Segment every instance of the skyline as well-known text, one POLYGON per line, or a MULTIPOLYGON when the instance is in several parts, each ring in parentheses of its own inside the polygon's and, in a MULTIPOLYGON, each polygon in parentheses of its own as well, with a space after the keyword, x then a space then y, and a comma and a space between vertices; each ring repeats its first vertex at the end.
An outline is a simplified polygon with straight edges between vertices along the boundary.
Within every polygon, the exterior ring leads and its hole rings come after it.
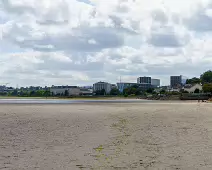
POLYGON ((150 76, 161 80, 162 85, 167 85, 171 83, 169 79, 171 75, 183 75, 189 78, 198 76, 205 71, 211 69, 212 59, 211 55, 212 51, 210 47, 212 36, 212 2, 209 0, 189 0, 185 1, 167 0, 149 0, 148 3, 144 0, 115 0, 111 1, 99 0, 55 0, 53 4, 50 0, 40 0, 39 2, 35 0, 1 0, 0 6, 0 83, 11 83, 7 86, 32 86, 69 85, 80 85, 78 86, 90 85, 99 81, 106 81, 110 83, 118 83, 121 75, 123 82, 136 82, 137 77, 144 76, 150 76))
POLYGON ((135 82, 130 82, 122 81, 121 77, 120 76, 120 81, 118 82, 112 83, 109 81, 100 81, 102 80, 95 82, 91 83, 93 84, 87 85, 68 84, 64 85, 66 84, 62 84, 58 85, 60 84, 49 85, 41 86, 37 85, 37 86, 32 85, 26 86, 21 86, 21 87, 17 84, 16 83, 16 87, 12 86, 9 86, 10 83, 4 83, 0 84, 0 86, 10 87, 17 88, 22 88, 39 87, 43 87, 41 88, 50 87, 67 86, 85 87, 92 87, 94 84, 99 83, 107 83, 113 85, 117 85, 121 83, 128 83, 141 84, 143 83, 138 83, 139 80, 138 79, 141 78, 150 78, 151 80, 151 84, 154 80, 154 83, 158 83, 159 81, 159 87, 166 86, 171 86, 171 77, 180 77, 182 76, 182 80, 184 81, 184 84, 186 80, 190 80, 186 78, 188 77, 186 77, 182 75, 177 75, 179 76, 174 75, 176 76, 170 76, 170 80, 169 84, 166 85, 162 84, 160 79, 155 78, 147 76, 138 77, 136 81, 137 82, 133 81, 135 82))

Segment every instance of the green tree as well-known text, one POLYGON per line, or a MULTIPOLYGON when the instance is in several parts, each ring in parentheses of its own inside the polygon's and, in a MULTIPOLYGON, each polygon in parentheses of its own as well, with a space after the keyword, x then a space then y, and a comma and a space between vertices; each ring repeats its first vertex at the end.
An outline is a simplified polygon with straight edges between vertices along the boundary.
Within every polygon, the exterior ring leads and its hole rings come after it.
POLYGON ((207 84, 212 83, 212 71, 210 70, 208 71, 207 71, 200 76, 201 82, 203 84, 207 84))
POLYGON ((142 93, 140 89, 141 88, 137 88, 135 94, 136 95, 141 95, 142 93))
POLYGON ((25 91, 21 91, 19 94, 19 96, 24 97, 28 97, 29 96, 29 92, 25 91))
POLYGON ((50 96, 51 95, 50 90, 45 90, 44 95, 46 97, 50 96))
POLYGON ((197 87, 197 89, 195 89, 194 93, 200 93, 200 91, 197 87))
POLYGON ((106 95, 106 91, 107 90, 103 89, 100 91, 100 95, 106 95))
POLYGON ((135 87, 131 87, 133 88, 130 88, 130 93, 131 95, 135 95, 137 90, 135 87))
POLYGON ((95 90, 95 94, 98 96, 99 95, 105 95, 106 93, 105 89, 100 90, 96 91, 95 90))
POLYGON ((129 95, 129 88, 125 88, 123 91, 124 96, 125 94, 128 95, 129 95))
POLYGON ((141 91, 138 85, 134 85, 129 87, 128 87, 124 89, 123 94, 126 95, 124 94, 129 95, 140 95, 141 93, 141 91))
POLYGON ((6 96, 7 94, 7 92, 0 92, 0 96, 6 96))
POLYGON ((34 91, 30 91, 30 94, 28 94, 32 97, 36 95, 36 92, 34 91))
POLYGON ((212 83, 208 84, 204 84, 203 87, 203 91, 206 93, 212 93, 212 83))
POLYGON ((20 91, 19 96, 24 96, 24 91, 20 91))
POLYGON ((11 93, 12 96, 17 96, 18 94, 18 90, 16 89, 12 91, 14 92, 11 93))
POLYGON ((165 94, 166 91, 163 89, 160 91, 160 94, 165 94))
POLYGON ((64 95, 67 96, 69 96, 69 91, 67 90, 66 89, 64 95))
POLYGON ((37 97, 43 97, 45 92, 44 90, 37 90, 34 95, 37 97))
POLYGON ((152 88, 150 88, 145 91, 148 93, 153 93, 154 89, 152 88))
POLYGON ((186 80, 186 84, 200 84, 201 82, 200 78, 194 77, 190 79, 188 79, 186 80))
POLYGON ((118 89, 117 88, 113 88, 112 90, 111 88, 110 95, 119 95, 120 93, 118 89))

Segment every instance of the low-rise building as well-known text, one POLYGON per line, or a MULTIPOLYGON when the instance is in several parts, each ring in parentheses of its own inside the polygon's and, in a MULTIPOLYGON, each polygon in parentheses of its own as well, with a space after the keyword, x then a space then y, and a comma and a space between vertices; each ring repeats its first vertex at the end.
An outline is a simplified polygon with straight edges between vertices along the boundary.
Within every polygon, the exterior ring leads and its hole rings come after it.
POLYGON ((160 89, 163 90, 167 91, 171 90, 171 87, 169 86, 160 86, 160 89))
POLYGON ((115 84, 111 84, 111 89, 117 89, 117 85, 115 84))
POLYGON ((58 95, 62 96, 66 95, 71 96, 79 96, 80 94, 80 88, 76 86, 52 86, 50 89, 50 93, 54 95, 58 95))
POLYGON ((83 96, 92 96, 93 94, 93 89, 89 88, 80 88, 80 95, 83 96))
POLYGON ((13 87, 7 87, 7 92, 11 92, 15 90, 14 89, 13 87))
POLYGON ((7 91, 7 87, 3 85, 4 86, 0 86, 0 92, 6 92, 7 91))
POLYGON ((105 82, 98 82, 94 84, 93 85, 93 91, 96 92, 98 91, 105 90, 106 95, 107 94, 110 94, 112 87, 113 86, 109 83, 105 82))
POLYGON ((175 87, 172 88, 168 91, 171 92, 180 92, 181 90, 181 88, 175 87))
POLYGON ((203 85, 199 84, 190 85, 192 84, 187 84, 183 87, 184 91, 186 91, 190 93, 194 93, 197 88, 199 91, 202 91, 202 86, 203 85))
POLYGON ((37 91, 42 89, 42 87, 40 86, 32 86, 28 87, 28 90, 33 91, 37 91))

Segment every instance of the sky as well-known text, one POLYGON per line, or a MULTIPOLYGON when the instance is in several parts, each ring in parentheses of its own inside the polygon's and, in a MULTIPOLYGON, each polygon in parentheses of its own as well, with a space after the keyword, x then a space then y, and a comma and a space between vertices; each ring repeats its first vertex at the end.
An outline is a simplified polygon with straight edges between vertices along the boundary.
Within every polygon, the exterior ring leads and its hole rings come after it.
POLYGON ((120 82, 120 77, 123 82, 136 82, 137 77, 144 76, 150 76, 161 79, 162 85, 168 85, 170 75, 183 75, 189 78, 191 77, 198 76, 212 67, 212 0, 99 0, 0 0, 0 84, 6 83, 10 83, 10 86, 49 85, 91 85, 98 81, 106 81, 112 83, 120 82))

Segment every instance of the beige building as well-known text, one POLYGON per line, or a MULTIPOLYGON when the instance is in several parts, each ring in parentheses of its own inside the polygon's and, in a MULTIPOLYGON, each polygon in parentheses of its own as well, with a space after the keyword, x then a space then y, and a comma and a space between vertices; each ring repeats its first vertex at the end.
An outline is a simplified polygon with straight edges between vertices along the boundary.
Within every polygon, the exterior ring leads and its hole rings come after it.
POLYGON ((184 91, 186 91, 190 93, 195 93, 193 92, 197 89, 199 89, 199 91, 202 91, 202 85, 200 84, 196 84, 192 85, 188 84, 189 85, 185 85, 184 89, 183 87, 184 91))
POLYGON ((50 93, 54 95, 65 95, 68 91, 68 96, 79 96, 81 92, 79 87, 75 86, 52 86, 50 89, 50 93))

